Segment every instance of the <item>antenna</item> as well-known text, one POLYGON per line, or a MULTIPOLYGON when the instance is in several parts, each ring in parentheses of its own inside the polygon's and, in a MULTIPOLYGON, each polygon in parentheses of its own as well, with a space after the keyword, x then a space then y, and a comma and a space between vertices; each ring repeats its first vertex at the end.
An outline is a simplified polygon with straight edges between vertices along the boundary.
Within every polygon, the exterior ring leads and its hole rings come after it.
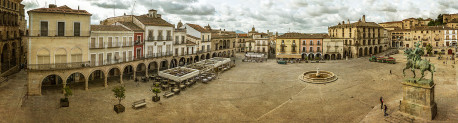
POLYGON ((134 16, 133 12, 135 7, 136 1, 137 0, 134 0, 133 7, 132 5, 131 18, 133 23, 133 14, 134 16))
POLYGON ((113 14, 115 15, 112 17, 116 17, 115 11, 116 9, 116 4, 118 3, 115 2, 114 6, 113 10, 114 9, 113 11, 115 12, 113 14))

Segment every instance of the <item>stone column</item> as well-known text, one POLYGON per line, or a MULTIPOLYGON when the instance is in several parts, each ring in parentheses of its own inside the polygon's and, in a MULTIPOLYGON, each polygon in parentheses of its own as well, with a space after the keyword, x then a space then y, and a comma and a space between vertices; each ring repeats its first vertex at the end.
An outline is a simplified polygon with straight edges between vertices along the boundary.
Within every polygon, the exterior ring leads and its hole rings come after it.
POLYGON ((148 69, 145 69, 145 77, 148 77, 148 69))
POLYGON ((88 88, 88 84, 89 78, 87 76, 85 79, 85 89, 87 92, 88 88))
POLYGON ((120 73, 120 83, 123 84, 123 73, 120 73))
POLYGON ((107 82, 108 74, 107 74, 104 79, 104 86, 105 88, 108 87, 107 82))
POLYGON ((65 94, 65 91, 63 89, 64 88, 66 87, 67 79, 66 79, 64 80, 63 81, 63 86, 62 90, 63 94, 65 94))

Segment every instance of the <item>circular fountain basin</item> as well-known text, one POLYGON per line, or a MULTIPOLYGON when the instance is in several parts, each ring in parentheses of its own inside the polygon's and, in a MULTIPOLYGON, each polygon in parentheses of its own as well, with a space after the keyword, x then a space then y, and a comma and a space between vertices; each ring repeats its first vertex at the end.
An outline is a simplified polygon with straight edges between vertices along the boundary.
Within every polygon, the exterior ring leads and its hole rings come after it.
POLYGON ((317 71, 309 71, 305 72, 299 76, 299 78, 300 80, 308 83, 319 84, 323 84, 333 82, 337 80, 338 79, 336 75, 332 72, 320 70, 318 73, 320 75, 317 75, 317 71))

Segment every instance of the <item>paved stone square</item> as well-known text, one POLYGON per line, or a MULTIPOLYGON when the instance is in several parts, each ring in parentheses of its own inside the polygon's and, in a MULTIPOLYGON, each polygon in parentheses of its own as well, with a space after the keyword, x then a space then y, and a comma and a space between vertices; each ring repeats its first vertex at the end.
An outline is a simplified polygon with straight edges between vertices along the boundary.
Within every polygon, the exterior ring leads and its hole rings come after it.
MULTIPOLYGON (((9 81, 0 84, 0 122, 384 122, 379 103, 380 96, 384 97, 385 102, 390 102, 389 109, 395 109, 396 101, 401 99, 401 93, 402 70, 405 65, 405 57, 401 54, 394 55, 398 62, 397 64, 386 64, 369 62, 367 57, 349 60, 331 61, 324 63, 299 63, 283 65, 277 64, 274 59, 264 63, 253 63, 241 62, 243 54, 237 54, 236 62, 237 66, 221 74, 218 79, 207 84, 199 83, 175 96, 167 99, 161 96, 161 101, 156 103, 151 101, 153 93, 149 91, 152 82, 142 83, 137 87, 134 81, 124 81, 126 88, 126 99, 121 102, 126 108, 125 113, 117 114, 113 111, 113 105, 118 103, 111 89, 120 83, 109 84, 108 89, 101 86, 91 88, 87 91, 78 88, 73 90, 74 95, 70 97, 70 108, 59 108, 59 99, 64 96, 58 91, 52 91, 41 96, 33 96, 25 97, 26 85, 26 75, 24 71, 14 75, 9 81), (317 66, 321 70, 334 72, 339 77, 337 81, 326 84, 311 84, 303 82, 298 79, 299 74, 311 70, 316 70, 317 66), (135 110, 131 106, 133 102, 141 99, 147 99, 147 107, 135 110), (392 75, 388 74, 392 69, 392 75)), ((436 66, 435 80, 436 86, 436 100, 438 108, 438 115, 434 121, 458 122, 458 85, 455 64, 444 64, 431 56, 431 60, 436 66)), ((411 70, 406 70, 407 75, 412 75, 411 70)), ((424 78, 429 78, 429 72, 427 76, 424 78)))

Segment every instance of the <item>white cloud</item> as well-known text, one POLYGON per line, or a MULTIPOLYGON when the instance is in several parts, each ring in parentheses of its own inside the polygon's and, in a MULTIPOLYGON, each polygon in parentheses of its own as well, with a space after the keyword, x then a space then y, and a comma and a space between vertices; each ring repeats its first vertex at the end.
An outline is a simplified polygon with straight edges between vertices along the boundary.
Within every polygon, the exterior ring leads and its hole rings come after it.
MULTIPOLYGON (((185 23, 194 23, 202 25, 210 24, 213 28, 217 29, 222 28, 228 30, 240 30, 245 31, 250 30, 253 25, 260 31, 266 32, 266 30, 282 32, 286 32, 289 30, 297 32, 318 33, 323 33, 327 32, 327 27, 335 25, 340 22, 349 20, 355 23, 363 14, 367 15, 365 20, 375 22, 396 21, 411 17, 436 18, 439 13, 458 13, 458 1, 454 0, 405 0, 397 2, 386 0, 325 0, 242 0, 57 0, 58 7, 65 4, 68 6, 75 9, 79 6, 83 9, 93 14, 92 23, 97 24, 104 19, 116 15, 129 14, 132 12, 137 15, 144 14, 150 9, 156 9, 162 16, 166 20, 174 24, 181 20, 185 23), (116 3, 117 8, 115 14, 113 8, 116 3), (134 1, 137 1, 133 8, 134 1)), ((54 0, 24 0, 22 4, 26 4, 26 11, 31 9, 44 7, 46 3, 54 3, 54 0)))

